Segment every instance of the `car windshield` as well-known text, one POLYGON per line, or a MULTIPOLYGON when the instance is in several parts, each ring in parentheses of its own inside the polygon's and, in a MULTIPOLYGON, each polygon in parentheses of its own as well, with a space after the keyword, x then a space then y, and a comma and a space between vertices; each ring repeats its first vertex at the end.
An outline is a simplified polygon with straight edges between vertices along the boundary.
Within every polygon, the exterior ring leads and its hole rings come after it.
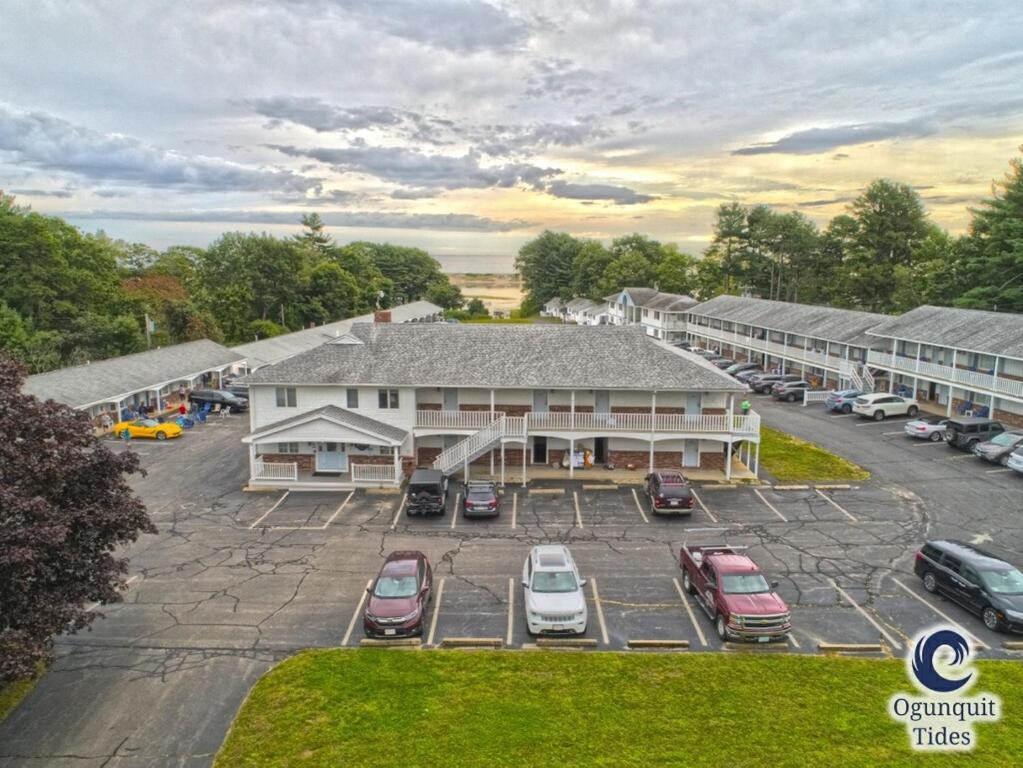
POLYGON ((990 439, 990 442, 996 445, 1006 447, 1012 446, 1020 440, 1021 435, 1017 433, 1002 433, 990 439))
POLYGON ((1013 567, 1009 569, 989 570, 980 570, 980 577, 987 589, 996 594, 1023 594, 1023 573, 1013 567))
POLYGON ((494 492, 484 489, 479 490, 471 490, 468 492, 467 499, 474 502, 486 502, 494 499, 494 492))
POLYGON ((723 591, 727 594, 753 594, 769 592, 770 586, 762 574, 756 573, 743 573, 739 574, 722 574, 722 585, 723 591))
POLYGON ((538 571, 534 573, 531 590, 540 593, 562 593, 573 592, 578 589, 574 573, 570 571, 538 571))
POLYGON ((417 581, 415 575, 401 576, 395 576, 383 575, 378 580, 374 590, 374 596, 381 598, 406 598, 411 597, 417 593, 417 581))
POLYGON ((159 423, 158 421, 151 419, 144 419, 136 422, 136 425, 146 427, 156 427, 159 423))

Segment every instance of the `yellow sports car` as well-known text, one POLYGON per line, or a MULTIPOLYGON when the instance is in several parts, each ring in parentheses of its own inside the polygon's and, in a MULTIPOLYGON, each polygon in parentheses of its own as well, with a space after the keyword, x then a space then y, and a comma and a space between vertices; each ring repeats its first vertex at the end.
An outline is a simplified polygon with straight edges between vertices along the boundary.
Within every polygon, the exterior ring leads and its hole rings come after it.
POLYGON ((142 438, 153 438, 160 440, 180 437, 184 430, 175 423, 162 423, 152 419, 139 419, 132 421, 123 421, 113 425, 113 433, 119 437, 127 439, 142 438))

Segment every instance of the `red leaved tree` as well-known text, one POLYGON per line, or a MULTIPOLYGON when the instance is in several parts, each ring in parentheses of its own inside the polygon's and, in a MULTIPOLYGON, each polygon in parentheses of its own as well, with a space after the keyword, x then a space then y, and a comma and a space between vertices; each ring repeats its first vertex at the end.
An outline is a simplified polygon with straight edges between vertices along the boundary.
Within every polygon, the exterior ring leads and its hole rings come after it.
POLYGON ((87 415, 52 401, 44 402, 20 393, 25 371, 16 363, 0 354, 0 682, 31 675, 40 661, 49 657, 54 635, 85 628, 96 615, 83 609, 91 601, 118 601, 128 562, 115 556, 116 547, 135 540, 140 533, 156 533, 143 502, 134 495, 125 478, 139 469, 138 457, 131 453, 115 454, 94 437, 87 415))

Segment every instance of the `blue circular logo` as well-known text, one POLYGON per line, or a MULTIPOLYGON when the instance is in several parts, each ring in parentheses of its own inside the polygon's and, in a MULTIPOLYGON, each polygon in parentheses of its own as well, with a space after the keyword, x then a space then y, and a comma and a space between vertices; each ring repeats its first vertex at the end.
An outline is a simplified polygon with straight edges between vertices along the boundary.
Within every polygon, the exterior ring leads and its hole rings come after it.
POLYGON ((935 657, 940 648, 949 647, 954 655, 949 664, 956 667, 968 665, 970 650, 966 638, 956 631, 949 629, 941 629, 919 637, 916 643, 911 664, 912 673, 922 687, 934 692, 947 693, 955 691, 966 685, 973 676, 973 672, 961 678, 951 679, 939 673, 935 667, 935 657))

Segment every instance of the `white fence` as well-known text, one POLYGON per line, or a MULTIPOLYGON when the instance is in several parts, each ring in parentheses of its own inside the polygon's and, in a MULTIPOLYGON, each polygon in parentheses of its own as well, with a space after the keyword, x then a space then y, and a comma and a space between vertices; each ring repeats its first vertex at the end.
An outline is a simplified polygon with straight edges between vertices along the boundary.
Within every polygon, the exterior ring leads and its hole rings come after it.
POLYGON ((481 429, 505 414, 497 412, 492 413, 488 410, 480 411, 432 410, 417 410, 415 426, 419 428, 481 429))
POLYGON ((396 483, 400 481, 400 469, 391 464, 365 464, 353 463, 351 466, 351 477, 353 482, 382 483, 396 483))
POLYGON ((972 371, 957 367, 924 361, 913 358, 881 352, 871 351, 868 355, 869 364, 910 374, 926 379, 937 379, 954 383, 961 386, 990 390, 1016 397, 1023 397, 1023 381, 997 377, 991 374, 972 371))
POLYGON ((733 415, 730 429, 727 414, 702 415, 631 413, 551 412, 544 413, 530 412, 526 417, 529 432, 542 430, 575 431, 639 432, 643 433, 656 432, 723 433, 739 432, 744 433, 759 433, 759 415, 752 413, 745 415, 733 415))
POLYGON ((297 463, 285 463, 267 462, 257 459, 255 466, 255 475, 254 479, 261 480, 289 480, 293 481, 297 480, 298 472, 298 467, 297 463))
POLYGON ((830 391, 816 391, 804 390, 804 397, 803 404, 804 408, 809 402, 823 402, 834 392, 830 391))

